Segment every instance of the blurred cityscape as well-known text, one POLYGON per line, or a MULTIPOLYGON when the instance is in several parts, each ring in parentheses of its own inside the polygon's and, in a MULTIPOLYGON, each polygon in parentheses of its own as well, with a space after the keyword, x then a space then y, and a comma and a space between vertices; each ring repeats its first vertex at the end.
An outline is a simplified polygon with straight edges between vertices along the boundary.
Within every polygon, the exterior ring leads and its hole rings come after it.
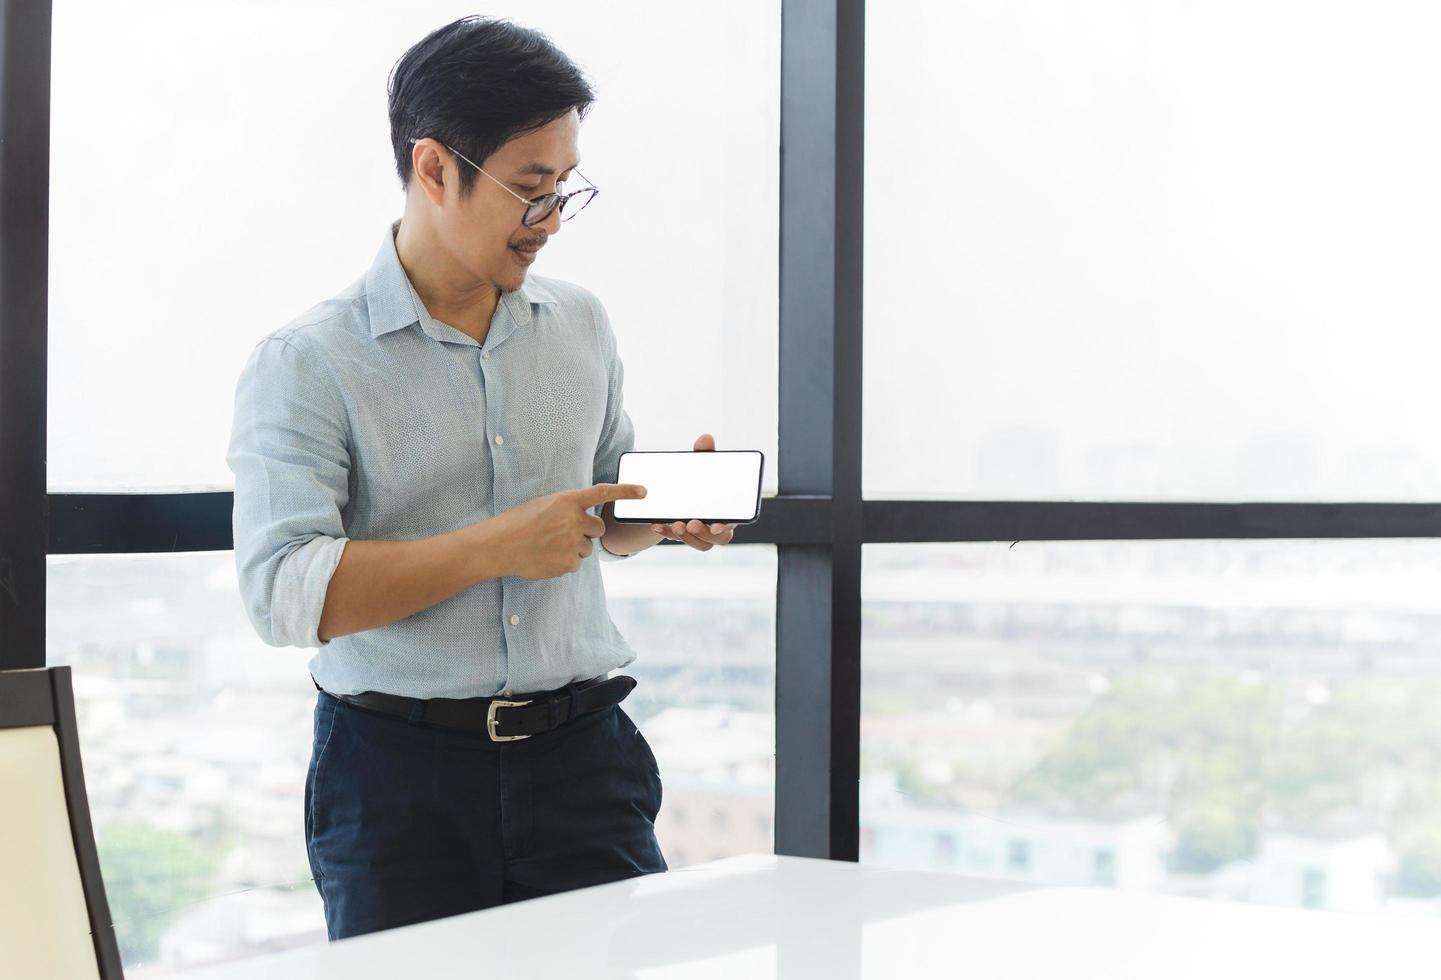
MULTIPOLYGON (((1200 541, 873 546, 865 548, 861 860, 1062 885, 1089 885, 1319 908, 1428 914, 1441 912, 1441 601, 1441 543, 1426 541, 1200 541)), ((230 554, 52 558, 49 612, 50 662, 73 665, 86 773, 106 883, 130 977, 159 976, 187 966, 324 940, 322 911, 306 862, 300 811, 314 700, 302 650, 265 648, 243 620, 230 554)), ((773 847, 775 549, 735 546, 705 555, 671 547, 604 568, 612 617, 639 654, 628 669, 641 683, 625 706, 654 747, 666 786, 657 830, 671 868, 773 847)))
POLYGON ((1441 599, 1432 587, 1441 572, 1441 544, 1422 540, 1089 542, 867 547, 865 567, 862 818, 862 860, 1063 885, 1101 886, 1336 910, 1441 913, 1441 599))

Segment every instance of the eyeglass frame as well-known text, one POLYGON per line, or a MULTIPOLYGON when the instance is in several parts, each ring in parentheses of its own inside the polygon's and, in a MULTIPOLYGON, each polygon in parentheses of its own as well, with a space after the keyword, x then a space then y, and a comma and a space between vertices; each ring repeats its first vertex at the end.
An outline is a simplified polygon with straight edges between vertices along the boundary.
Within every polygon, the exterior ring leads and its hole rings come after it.
MULTIPOLYGON (((522 217, 522 224, 527 227, 533 227, 548 218, 551 213, 561 212, 561 221, 567 221, 583 210, 598 193, 600 189, 587 179, 576 167, 572 171, 588 184, 567 194, 553 192, 531 199, 527 199, 513 191, 510 187, 446 143, 436 140, 441 145, 495 183, 518 200, 527 205, 527 211, 522 217), (588 192, 590 196, 579 209, 568 216, 562 210, 569 199, 588 192), (544 206, 548 199, 554 201, 533 220, 527 220, 532 210, 544 206)), ((412 145, 427 137, 413 137, 408 140, 412 145)))

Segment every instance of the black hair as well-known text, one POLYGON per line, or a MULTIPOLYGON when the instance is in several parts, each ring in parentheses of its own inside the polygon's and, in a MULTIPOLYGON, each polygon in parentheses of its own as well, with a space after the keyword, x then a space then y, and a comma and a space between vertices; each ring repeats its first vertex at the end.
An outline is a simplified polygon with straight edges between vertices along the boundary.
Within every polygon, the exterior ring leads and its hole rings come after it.
MULTIPOLYGON (((392 144, 401 185, 407 185, 412 171, 412 139, 431 137, 452 147, 479 165, 508 140, 541 127, 575 109, 583 119, 594 100, 593 90, 581 70, 542 33, 504 20, 469 15, 433 31, 406 51, 393 67, 388 80, 388 101, 392 144)), ((468 195, 479 174, 461 161, 459 169, 461 194, 468 195)))

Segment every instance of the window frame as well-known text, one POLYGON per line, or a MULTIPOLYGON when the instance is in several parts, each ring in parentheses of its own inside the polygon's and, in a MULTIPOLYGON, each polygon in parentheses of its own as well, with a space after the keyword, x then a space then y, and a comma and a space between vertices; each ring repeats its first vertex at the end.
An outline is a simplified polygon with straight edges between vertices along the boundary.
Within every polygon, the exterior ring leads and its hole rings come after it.
MULTIPOLYGON (((861 660, 861 568, 863 544, 1067 540, 1441 537, 1441 503, 1167 503, 1032 501, 866 500, 861 490, 865 0, 784 0, 781 20, 779 288, 779 495, 765 500, 759 522, 738 529, 734 542, 777 546, 775 852, 852 861, 858 857, 861 660)), ((0 127, 0 220, 0 669, 45 667, 46 556, 231 550, 231 493, 46 493, 48 236, 51 0, 0 0, 0 127)))

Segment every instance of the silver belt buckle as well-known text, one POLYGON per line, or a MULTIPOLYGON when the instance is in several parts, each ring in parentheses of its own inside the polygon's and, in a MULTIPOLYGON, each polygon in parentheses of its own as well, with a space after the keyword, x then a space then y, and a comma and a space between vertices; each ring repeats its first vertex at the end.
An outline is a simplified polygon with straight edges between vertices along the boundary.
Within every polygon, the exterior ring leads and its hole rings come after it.
POLYGON ((486 721, 488 737, 495 742, 505 742, 521 740, 532 736, 526 734, 511 736, 501 736, 497 734, 498 720, 496 716, 497 709, 501 707, 520 707, 530 705, 533 701, 515 701, 493 700, 489 704, 486 721))

